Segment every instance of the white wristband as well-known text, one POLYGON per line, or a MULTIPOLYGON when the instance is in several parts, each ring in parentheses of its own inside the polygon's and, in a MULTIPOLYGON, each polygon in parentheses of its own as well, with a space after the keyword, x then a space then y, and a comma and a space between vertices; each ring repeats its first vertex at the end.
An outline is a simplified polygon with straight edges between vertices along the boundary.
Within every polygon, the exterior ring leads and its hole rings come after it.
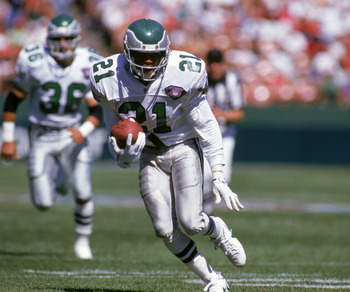
POLYGON ((5 121, 2 124, 2 134, 3 142, 12 142, 14 141, 15 127, 15 122, 11 122, 5 121))
POLYGON ((94 131, 95 127, 95 126, 92 122, 88 121, 85 121, 79 128, 78 130, 80 131, 83 137, 87 137, 88 135, 94 131))
POLYGON ((214 165, 211 169, 212 171, 212 175, 213 179, 220 177, 224 177, 223 170, 223 165, 221 164, 216 164, 218 165, 214 165))

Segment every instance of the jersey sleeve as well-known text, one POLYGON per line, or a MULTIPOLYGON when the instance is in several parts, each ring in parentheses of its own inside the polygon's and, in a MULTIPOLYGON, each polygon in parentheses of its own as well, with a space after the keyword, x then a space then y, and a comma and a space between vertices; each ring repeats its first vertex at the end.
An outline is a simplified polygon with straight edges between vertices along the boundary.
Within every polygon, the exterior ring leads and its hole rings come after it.
MULTIPOLYGON (((90 69, 94 63, 104 58, 103 57, 99 52, 98 52, 93 49, 89 48, 87 48, 87 64, 89 64, 89 65, 86 69, 87 73, 85 74, 89 75, 88 79, 89 77, 90 79, 90 69)), ((89 88, 89 89, 85 95, 85 99, 95 98, 94 97, 94 96, 91 89, 91 82, 89 82, 90 87, 89 88)))
POLYGON ((206 157, 211 167, 215 165, 220 164, 224 165, 224 158, 222 142, 222 138, 219 126, 217 120, 216 120, 206 99, 203 99, 199 105, 190 112, 189 117, 192 125, 199 138, 201 146, 206 157))
MULTIPOLYGON (((89 73, 90 85, 93 96, 96 100, 98 102, 103 106, 107 106, 108 104, 105 91, 98 78, 97 71, 98 73, 100 62, 94 62, 90 68, 89 73)), ((100 61, 103 62, 103 61, 104 60, 100 61)))
POLYGON ((14 82, 20 89, 27 93, 28 93, 32 90, 30 89, 36 85, 36 80, 31 77, 31 68, 34 68, 40 66, 45 55, 43 49, 42 45, 38 44, 28 46, 22 49, 19 54, 16 65, 16 74, 14 82))
MULTIPOLYGON (((90 71, 90 82, 92 94, 96 101, 100 104, 103 109, 104 120, 107 129, 109 133, 112 126, 117 122, 119 118, 115 109, 115 105, 113 101, 108 100, 106 91, 111 85, 108 78, 103 79, 103 76, 110 77, 108 72, 112 72, 110 69, 106 69, 104 64, 110 64, 111 57, 107 60, 103 59, 98 62, 96 62, 91 66, 90 71)), ((111 66, 107 68, 109 68, 113 65, 109 65, 111 66)))
POLYGON ((199 138, 201 146, 205 155, 208 160, 211 167, 218 164, 224 164, 222 138, 219 126, 216 119, 211 110, 209 104, 206 99, 206 94, 208 86, 207 74, 204 66, 203 70, 192 86, 187 106, 190 110, 188 114, 191 123, 199 138))
POLYGON ((184 102, 184 106, 187 110, 188 113, 193 109, 199 106, 201 102, 205 99, 205 94, 208 89, 208 84, 207 73, 205 69, 205 64, 203 60, 197 58, 196 63, 196 67, 197 68, 193 69, 194 65, 191 65, 192 69, 184 75, 183 79, 183 83, 186 89, 188 88, 189 93, 187 97, 184 102), (199 71, 197 71, 198 69, 199 67, 199 71))

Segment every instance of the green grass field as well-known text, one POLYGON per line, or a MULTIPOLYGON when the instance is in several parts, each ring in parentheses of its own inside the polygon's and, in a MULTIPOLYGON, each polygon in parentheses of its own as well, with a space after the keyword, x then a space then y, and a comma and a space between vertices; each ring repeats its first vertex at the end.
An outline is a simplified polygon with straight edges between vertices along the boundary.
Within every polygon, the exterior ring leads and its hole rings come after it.
MULTIPOLYGON (((165 248, 161 240, 155 237, 151 224, 138 193, 137 168, 123 170, 110 162, 96 162, 93 169, 93 182, 96 201, 94 231, 91 241, 94 257, 93 261, 84 261, 74 258, 72 247, 74 240, 73 205, 70 197, 60 198, 51 210, 42 213, 36 210, 29 201, 25 163, 21 161, 10 165, 0 164, 0 291, 60 291, 75 292, 108 291, 202 291, 204 285, 165 248)), ((268 164, 236 164, 232 178, 231 186, 239 195, 246 208, 240 213, 230 212, 219 206, 214 212, 224 219, 244 245, 247 255, 247 265, 240 269, 234 267, 223 254, 221 250, 215 251, 208 238, 193 236, 199 249, 213 266, 221 271, 228 281, 232 291, 350 291, 350 167, 268 164)))

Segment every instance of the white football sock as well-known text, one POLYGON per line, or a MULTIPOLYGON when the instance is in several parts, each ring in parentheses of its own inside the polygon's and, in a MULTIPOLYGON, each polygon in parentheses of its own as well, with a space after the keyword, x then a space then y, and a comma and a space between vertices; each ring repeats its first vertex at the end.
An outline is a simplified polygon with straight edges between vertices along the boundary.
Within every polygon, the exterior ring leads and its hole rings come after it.
POLYGON ((185 265, 201 278, 205 283, 208 283, 213 275, 214 272, 216 275, 216 272, 206 260, 202 254, 201 253, 197 253, 195 257, 190 263, 186 264, 185 265))

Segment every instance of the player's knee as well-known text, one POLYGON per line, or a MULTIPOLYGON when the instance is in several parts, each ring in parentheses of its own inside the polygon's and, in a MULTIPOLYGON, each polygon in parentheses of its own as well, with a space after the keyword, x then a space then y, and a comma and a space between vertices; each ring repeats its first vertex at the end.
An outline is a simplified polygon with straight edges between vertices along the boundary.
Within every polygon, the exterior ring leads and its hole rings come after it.
POLYGON ((43 211, 44 211, 52 207, 53 203, 54 203, 53 200, 48 197, 38 193, 34 193, 32 189, 31 191, 31 199, 32 203, 38 210, 43 211))
POLYGON ((196 220, 190 220, 186 222, 182 222, 181 224, 183 228, 186 233, 187 234, 193 236, 191 235, 195 235, 201 232, 202 228, 201 228, 196 220))
POLYGON ((160 238, 164 238, 162 239, 169 237, 173 232, 173 228, 171 228, 165 225, 156 225, 158 226, 154 226, 155 231, 155 235, 160 238))
POLYGON ((164 239, 164 238, 168 237, 169 232, 168 234, 164 229, 155 229, 155 233, 156 237, 164 239))
POLYGON ((39 211, 43 211, 43 212, 48 210, 49 209, 51 208, 48 206, 36 206, 36 207, 39 211))
POLYGON ((73 193, 76 200, 84 201, 88 201, 91 199, 92 195, 92 191, 91 184, 85 185, 84 184, 76 185, 72 184, 73 189, 73 193))
POLYGON ((91 201, 90 197, 86 198, 75 198, 75 202, 80 205, 84 205, 91 201))
POLYGON ((190 236, 199 234, 203 234, 205 233, 209 223, 209 219, 207 215, 203 213, 202 212, 202 216, 188 216, 181 218, 180 222, 186 234, 190 235, 190 236))
POLYGON ((45 211, 51 208, 52 206, 52 204, 42 203, 40 203, 33 201, 33 204, 36 208, 37 209, 40 211, 45 211))

